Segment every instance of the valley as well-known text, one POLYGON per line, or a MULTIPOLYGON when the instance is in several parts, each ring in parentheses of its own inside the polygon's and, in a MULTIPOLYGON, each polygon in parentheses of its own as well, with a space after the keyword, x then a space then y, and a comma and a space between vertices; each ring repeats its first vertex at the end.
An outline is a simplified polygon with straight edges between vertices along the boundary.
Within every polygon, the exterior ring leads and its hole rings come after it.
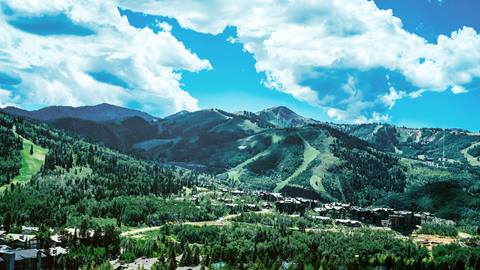
MULTIPOLYGON (((18 249, 37 251, 46 256, 44 263, 52 267, 108 269, 116 267, 159 269, 207 268, 216 269, 238 269, 239 265, 264 269, 272 265, 287 265, 332 269, 351 265, 375 267, 391 264, 406 267, 438 267, 443 263, 458 265, 459 257, 444 257, 451 252, 469 255, 468 268, 477 267, 480 190, 478 181, 480 173, 457 149, 465 149, 470 155, 477 137, 450 130, 447 139, 453 141, 445 154, 452 162, 429 158, 438 154, 438 131, 425 131, 413 140, 404 139, 390 150, 359 133, 364 127, 344 132, 345 128, 302 118, 286 108, 273 108, 257 113, 230 113, 215 109, 181 113, 161 119, 146 119, 136 116, 106 121, 95 121, 95 113, 89 113, 89 120, 71 117, 42 122, 0 113, 2 148, 9 162, 0 162, 4 173, 0 176, 11 181, 3 185, 0 197, 0 241, 18 249), (23 244, 12 241, 16 234, 36 241, 23 244), (47 252, 51 247, 63 255, 47 252), (337 255, 331 258, 324 251, 337 255), (47 239, 62 239, 54 243, 47 239)), ((373 127, 375 135, 383 132, 386 125, 373 127)))

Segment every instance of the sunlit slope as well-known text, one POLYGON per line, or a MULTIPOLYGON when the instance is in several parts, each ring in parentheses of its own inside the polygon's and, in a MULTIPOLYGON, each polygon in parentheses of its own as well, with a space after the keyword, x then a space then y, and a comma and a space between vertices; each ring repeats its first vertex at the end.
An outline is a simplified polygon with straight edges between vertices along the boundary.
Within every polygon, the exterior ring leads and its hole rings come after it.
MULTIPOLYGON (((48 150, 39 146, 35 144, 31 141, 22 137, 23 143, 23 148, 21 152, 21 157, 22 155, 21 161, 20 174, 13 179, 11 183, 18 184, 22 184, 30 180, 33 175, 37 174, 40 170, 45 160, 46 155, 48 150), (33 154, 30 153, 33 145, 33 154)), ((5 185, 0 188, 2 191, 8 187, 5 185)), ((15 135, 19 136, 18 134, 15 135)))

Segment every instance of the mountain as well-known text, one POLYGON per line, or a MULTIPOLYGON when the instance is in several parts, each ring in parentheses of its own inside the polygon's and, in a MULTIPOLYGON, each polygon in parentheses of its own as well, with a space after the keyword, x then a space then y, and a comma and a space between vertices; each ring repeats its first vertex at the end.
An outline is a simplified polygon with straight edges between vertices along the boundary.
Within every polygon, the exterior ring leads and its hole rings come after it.
MULTIPOLYGON (((306 194, 326 200, 336 200, 367 204, 391 193, 397 193, 412 185, 435 182, 440 175, 452 179, 471 179, 471 173, 450 173, 469 165, 468 148, 480 142, 480 137, 461 130, 445 130, 445 163, 440 160, 443 155, 443 131, 439 129, 412 129, 383 124, 347 125, 325 124, 303 117, 285 107, 275 107, 256 113, 246 111, 231 113, 218 109, 201 110, 193 112, 184 111, 155 121, 148 121, 138 116, 112 121, 96 121, 74 118, 63 118, 48 122, 53 126, 120 150, 161 163, 205 170, 228 182, 251 188, 306 194)), ((93 118, 87 114, 84 118, 93 118)))
POLYGON ((99 122, 115 121, 133 117, 139 117, 149 122, 156 120, 157 118, 150 115, 144 112, 104 103, 98 105, 92 106, 73 107, 67 106, 54 106, 48 107, 38 110, 30 111, 24 110, 14 107, 7 107, 0 110, 10 114, 46 122, 51 122, 59 119, 66 118, 78 119, 99 122))
POLYGON ((306 118, 297 114, 288 108, 283 106, 278 106, 280 107, 275 107, 267 109, 261 111, 256 113, 257 116, 264 121, 272 124, 279 127, 295 127, 302 126, 310 124, 318 124, 319 122, 312 119, 306 118))
POLYGON ((432 212, 443 211, 445 218, 459 213, 457 207, 440 210, 441 204, 429 205, 429 201, 451 201, 456 203, 467 200, 478 193, 479 168, 469 163, 477 160, 480 152, 475 146, 480 145, 479 136, 460 130, 445 130, 445 155, 447 162, 440 162, 437 157, 443 155, 443 129, 414 129, 378 124, 356 125, 340 125, 311 122, 283 107, 264 110, 258 113, 244 112, 231 113, 217 109, 211 109, 180 113, 150 122, 140 117, 133 117, 120 120, 100 122, 75 118, 62 118, 48 123, 74 134, 80 135, 141 158, 165 165, 173 165, 207 172, 223 183, 247 189, 271 190, 297 197, 307 197, 325 201, 341 201, 365 206, 375 204, 379 206, 402 205, 406 208, 432 212), (443 185, 455 187, 456 194, 432 194, 443 185), (415 194, 422 194, 424 199, 416 201, 415 194), (466 158, 467 154, 475 158, 466 158))
POLYGON ((335 127, 342 131, 366 141, 379 150, 395 154, 407 158, 434 162, 438 164, 449 163, 455 163, 475 165, 480 165, 478 161, 474 160, 479 156, 472 156, 469 150, 478 145, 480 141, 480 134, 460 129, 419 128, 400 127, 387 124, 364 124, 360 125, 335 125, 335 127))
POLYGON ((85 137, 94 142, 102 143, 109 147, 124 151, 129 151, 132 145, 149 139, 157 135, 156 128, 153 124, 138 116, 131 117, 121 120, 99 122, 74 118, 63 118, 48 122, 53 126, 57 128, 62 129, 71 133, 85 137))

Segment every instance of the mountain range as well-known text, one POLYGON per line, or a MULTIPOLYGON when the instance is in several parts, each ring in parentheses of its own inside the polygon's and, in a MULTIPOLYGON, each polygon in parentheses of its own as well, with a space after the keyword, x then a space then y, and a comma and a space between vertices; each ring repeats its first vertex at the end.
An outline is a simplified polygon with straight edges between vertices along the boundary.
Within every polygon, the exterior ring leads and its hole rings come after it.
POLYGON ((132 117, 139 117, 149 122, 154 121, 156 118, 147 113, 117 106, 105 103, 93 106, 83 106, 79 107, 63 106, 53 106, 31 111, 26 110, 15 107, 8 107, 1 109, 4 112, 40 121, 49 122, 65 118, 73 118, 98 122, 116 121, 132 117))
POLYGON ((387 124, 371 124, 353 125, 324 123, 301 116, 286 107, 269 108, 256 113, 245 111, 231 113, 217 109, 200 110, 193 112, 183 111, 160 119, 143 112, 106 104, 94 106, 78 107, 49 107, 35 111, 27 111, 9 107, 2 110, 7 113, 43 121, 53 126, 145 159, 153 160, 161 164, 181 166, 214 174, 225 183, 250 188, 272 190, 332 201, 337 200, 366 205, 392 194, 402 193, 411 187, 426 185, 445 180, 460 181, 476 178, 469 170, 480 164, 475 150, 480 143, 480 135, 459 129, 415 128, 399 127, 387 124))

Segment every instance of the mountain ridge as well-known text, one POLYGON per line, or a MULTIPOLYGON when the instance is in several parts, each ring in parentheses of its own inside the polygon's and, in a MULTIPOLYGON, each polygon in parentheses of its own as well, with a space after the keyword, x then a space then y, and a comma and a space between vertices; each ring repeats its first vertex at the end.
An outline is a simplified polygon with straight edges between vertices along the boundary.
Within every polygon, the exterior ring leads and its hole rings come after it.
MULTIPOLYGON (((428 162, 442 166, 446 162, 464 164, 478 164, 467 152, 470 148, 480 141, 480 135, 460 129, 416 128, 402 127, 384 123, 354 124, 345 124, 325 123, 299 115, 287 107, 283 106, 269 108, 256 112, 243 111, 231 113, 220 109, 205 109, 191 112, 187 111, 181 111, 161 119, 139 111, 103 103, 95 106, 74 107, 58 106, 48 107, 34 111, 27 111, 12 107, 8 107, 2 111, 19 116, 31 118, 49 123, 54 126, 121 150, 146 153, 147 157, 153 156, 158 159, 158 154, 150 152, 157 152, 168 145, 179 148, 178 142, 182 145, 220 143, 246 138, 273 129, 288 129, 322 125, 326 125, 365 141, 378 150, 406 158, 428 162), (447 146, 444 159, 444 141, 447 146), (133 117, 138 118, 131 121, 125 121, 133 117), (57 111, 68 111, 61 114, 57 111)), ((176 162, 183 162, 186 160, 172 160, 176 162)))
POLYGON ((105 103, 102 103, 97 105, 73 107, 74 106, 51 106, 36 110, 26 110, 10 106, 0 109, 0 111, 19 116, 29 118, 46 122, 50 122, 64 118, 74 118, 99 122, 104 122, 121 120, 135 116, 140 117, 148 121, 153 121, 159 118, 141 111, 105 103))

